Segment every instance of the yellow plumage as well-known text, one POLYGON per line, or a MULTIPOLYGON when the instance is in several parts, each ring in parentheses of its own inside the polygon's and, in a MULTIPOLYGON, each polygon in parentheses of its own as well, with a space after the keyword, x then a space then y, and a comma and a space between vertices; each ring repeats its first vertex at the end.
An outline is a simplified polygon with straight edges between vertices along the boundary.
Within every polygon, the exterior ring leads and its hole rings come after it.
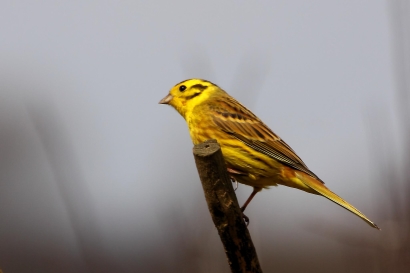
POLYGON ((238 182, 254 187, 253 192, 242 208, 243 211, 256 193, 262 189, 279 184, 298 189, 325 197, 355 214, 375 228, 379 229, 376 224, 371 221, 358 210, 326 187, 323 182, 315 175, 286 143, 269 129, 264 123, 249 110, 216 85, 208 81, 199 79, 189 79, 174 86, 169 93, 160 103, 172 105, 184 118, 187 122, 191 138, 195 145, 209 139, 216 139, 219 143, 230 175, 238 182))

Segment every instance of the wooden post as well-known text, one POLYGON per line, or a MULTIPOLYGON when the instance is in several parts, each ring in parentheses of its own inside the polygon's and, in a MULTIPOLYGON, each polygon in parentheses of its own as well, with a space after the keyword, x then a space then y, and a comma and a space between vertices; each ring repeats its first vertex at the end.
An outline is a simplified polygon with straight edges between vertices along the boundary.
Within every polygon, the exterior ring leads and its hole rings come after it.
POLYGON ((232 273, 243 273, 247 272, 258 273, 262 272, 253 243, 246 225, 230 180, 220 147, 216 140, 209 140, 194 146, 193 151, 197 168, 203 188, 207 204, 214 223, 217 229, 225 250, 232 273))

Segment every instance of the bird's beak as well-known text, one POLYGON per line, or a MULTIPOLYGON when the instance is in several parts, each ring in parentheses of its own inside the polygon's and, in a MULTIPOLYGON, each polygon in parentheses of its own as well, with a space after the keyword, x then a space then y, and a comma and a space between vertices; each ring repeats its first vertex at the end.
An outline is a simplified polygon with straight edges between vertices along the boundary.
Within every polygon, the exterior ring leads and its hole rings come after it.
POLYGON ((170 94, 167 95, 167 96, 162 99, 159 103, 160 104, 169 104, 169 103, 173 98, 174 97, 170 94))

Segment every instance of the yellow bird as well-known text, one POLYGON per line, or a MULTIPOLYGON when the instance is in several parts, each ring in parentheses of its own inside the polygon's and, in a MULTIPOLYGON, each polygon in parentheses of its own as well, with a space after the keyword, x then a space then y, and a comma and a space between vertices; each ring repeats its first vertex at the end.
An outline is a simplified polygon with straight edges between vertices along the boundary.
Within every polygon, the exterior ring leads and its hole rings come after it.
POLYGON ((263 123, 260 119, 244 106, 228 94, 218 86, 208 81, 200 79, 189 79, 174 86, 166 97, 158 103, 163 104, 168 104, 175 108, 186 120, 193 143, 198 144, 209 139, 216 139, 221 147, 228 172, 236 181, 254 187, 253 192, 241 208, 243 212, 257 192, 270 186, 284 185, 302 190, 306 192, 323 196, 353 213, 375 228, 379 229, 377 225, 367 218, 364 214, 327 188, 322 180, 312 172, 290 146, 263 123))

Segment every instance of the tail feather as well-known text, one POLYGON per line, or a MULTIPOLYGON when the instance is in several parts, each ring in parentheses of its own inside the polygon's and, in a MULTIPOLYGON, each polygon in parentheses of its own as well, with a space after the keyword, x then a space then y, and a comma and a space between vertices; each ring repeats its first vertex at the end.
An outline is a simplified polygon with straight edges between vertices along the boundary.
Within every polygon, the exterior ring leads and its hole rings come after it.
POLYGON ((373 222, 357 209, 353 206, 327 188, 324 184, 309 176, 304 174, 305 173, 300 173, 296 172, 296 176, 308 187, 312 189, 314 191, 332 201, 337 204, 353 213, 362 219, 371 226, 379 230, 381 229, 373 222))

